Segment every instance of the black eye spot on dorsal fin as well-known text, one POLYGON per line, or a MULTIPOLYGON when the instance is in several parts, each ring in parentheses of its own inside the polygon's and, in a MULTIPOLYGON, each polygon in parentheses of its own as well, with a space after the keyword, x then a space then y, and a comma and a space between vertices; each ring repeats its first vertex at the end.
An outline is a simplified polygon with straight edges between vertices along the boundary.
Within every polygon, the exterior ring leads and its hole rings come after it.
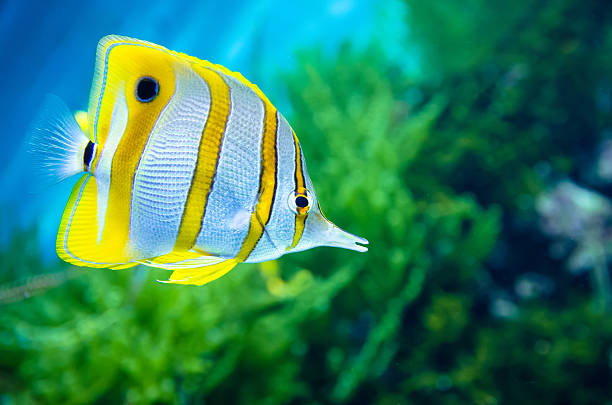
POLYGON ((146 76, 139 79, 136 85, 135 93, 136 97, 140 102, 147 103, 151 101, 156 97, 159 92, 159 86, 158 82, 154 79, 146 76))
POLYGON ((85 148, 84 152, 83 159, 84 166, 88 169, 93 157, 94 146, 93 142, 89 141, 85 148))

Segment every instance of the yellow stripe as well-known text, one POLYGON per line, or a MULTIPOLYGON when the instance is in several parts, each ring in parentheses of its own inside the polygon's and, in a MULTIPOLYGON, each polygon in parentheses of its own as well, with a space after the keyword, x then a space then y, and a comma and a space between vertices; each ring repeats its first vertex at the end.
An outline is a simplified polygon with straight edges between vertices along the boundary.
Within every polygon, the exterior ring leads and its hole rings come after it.
POLYGON ((305 190, 305 183, 303 171, 302 172, 301 151, 299 145, 299 141, 294 131, 292 131, 293 134, 296 156, 295 160, 296 164, 295 174, 296 188, 297 193, 303 193, 305 190))
POLYGON ((155 111, 155 116, 139 123, 130 116, 126 129, 125 134, 131 134, 136 133, 136 125, 141 128, 140 136, 122 136, 112 161, 108 203, 107 211, 101 243, 108 250, 125 250, 129 236, 129 231, 131 207, 131 198, 135 173, 142 154, 147 143, 148 137, 154 126, 157 117, 165 105, 160 103, 159 111, 155 111), (145 122, 146 128, 141 127, 145 122))
MULTIPOLYGON (((295 174, 296 192, 299 194, 306 193, 304 175, 302 165, 300 148, 298 138, 293 131, 294 144, 296 149, 295 166, 295 174)), ((299 242, 303 234, 305 226, 305 222, 308 215, 307 212, 296 214, 294 235, 292 243, 289 249, 294 248, 299 242)))
POLYGON ((270 217, 276 188, 276 175, 277 167, 276 144, 276 137, 278 121, 276 110, 267 99, 263 98, 265 109, 265 113, 262 146, 262 161, 260 177, 259 198, 254 211, 251 215, 248 233, 238 253, 235 258, 236 262, 244 262, 255 248, 264 231, 270 217))
MULTIPOLYGON (((101 241, 99 247, 100 251, 113 256, 124 256, 129 261, 128 246, 133 182, 139 162, 150 135, 161 113, 172 99, 175 89, 174 71, 171 65, 172 61, 163 53, 142 47, 132 46, 115 47, 110 55, 110 64, 122 63, 139 72, 125 79, 125 95, 129 113, 126 128, 112 159, 107 209, 101 241), (152 101, 147 103, 140 103, 133 94, 138 79, 145 74, 138 70, 149 73, 160 83, 158 96, 152 101), (154 70, 149 66, 155 66, 154 70)), ((123 77, 111 76, 107 85, 109 89, 118 85, 123 77)), ((104 99, 102 109, 112 104, 113 100, 104 99)), ((103 112, 105 118, 104 122, 110 123, 110 114, 103 112)), ((104 97, 112 97, 112 91, 104 97)))
POLYGON ((209 113, 200 142, 198 156, 195 169, 175 245, 174 250, 188 250, 194 247, 203 222, 208 197, 212 187, 221 148, 221 144, 225 130, 230 110, 230 89, 219 74, 212 70, 196 65, 192 65, 196 72, 200 74, 209 85, 211 104, 209 113))

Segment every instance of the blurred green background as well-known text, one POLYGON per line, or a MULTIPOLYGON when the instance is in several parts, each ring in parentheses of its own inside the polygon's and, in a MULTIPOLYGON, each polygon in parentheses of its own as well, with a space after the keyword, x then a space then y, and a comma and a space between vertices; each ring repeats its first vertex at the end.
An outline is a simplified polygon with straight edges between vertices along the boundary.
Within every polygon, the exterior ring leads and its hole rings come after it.
POLYGON ((168 274, 158 270, 110 271, 79 268, 41 259, 33 227, 9 232, 0 259, 0 403, 259 404, 612 404, 612 304, 608 263, 612 247, 612 2, 600 0, 436 0, 405 0, 405 35, 390 52, 382 34, 365 46, 348 41, 335 52, 327 52, 315 44, 298 51, 295 66, 277 77, 270 99, 286 99, 286 115, 300 139, 323 210, 338 225, 370 240, 370 251, 364 254, 321 247, 258 265, 242 265, 219 280, 200 288, 159 284, 168 274), (418 55, 419 70, 404 66, 404 54, 418 55))

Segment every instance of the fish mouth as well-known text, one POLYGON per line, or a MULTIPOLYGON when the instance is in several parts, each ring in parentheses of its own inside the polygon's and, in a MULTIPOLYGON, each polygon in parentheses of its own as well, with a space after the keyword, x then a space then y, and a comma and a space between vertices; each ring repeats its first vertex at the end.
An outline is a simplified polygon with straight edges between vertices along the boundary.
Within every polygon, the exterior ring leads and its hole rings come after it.
POLYGON ((363 245, 368 245, 369 241, 366 239, 350 233, 331 223, 325 236, 325 245, 333 247, 337 247, 356 251, 360 252, 364 252, 368 251, 368 247, 363 245))

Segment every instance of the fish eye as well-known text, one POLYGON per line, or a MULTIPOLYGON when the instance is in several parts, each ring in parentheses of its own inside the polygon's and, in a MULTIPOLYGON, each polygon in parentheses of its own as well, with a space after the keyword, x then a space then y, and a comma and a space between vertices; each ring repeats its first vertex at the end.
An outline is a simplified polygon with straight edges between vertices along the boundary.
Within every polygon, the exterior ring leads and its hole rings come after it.
POLYGON ((302 195, 298 195, 295 200, 296 206, 299 208, 304 208, 308 207, 309 203, 308 199, 304 196, 302 195))
POLYGON ((309 192, 303 188, 301 192, 297 192, 290 193, 288 200, 288 204, 292 211, 298 214, 302 215, 307 213, 312 205, 312 199, 309 192))
POLYGON ((135 94, 137 99, 141 102, 150 102, 156 97, 159 92, 159 87, 158 82, 154 79, 150 77, 143 77, 138 80, 136 85, 135 94))

